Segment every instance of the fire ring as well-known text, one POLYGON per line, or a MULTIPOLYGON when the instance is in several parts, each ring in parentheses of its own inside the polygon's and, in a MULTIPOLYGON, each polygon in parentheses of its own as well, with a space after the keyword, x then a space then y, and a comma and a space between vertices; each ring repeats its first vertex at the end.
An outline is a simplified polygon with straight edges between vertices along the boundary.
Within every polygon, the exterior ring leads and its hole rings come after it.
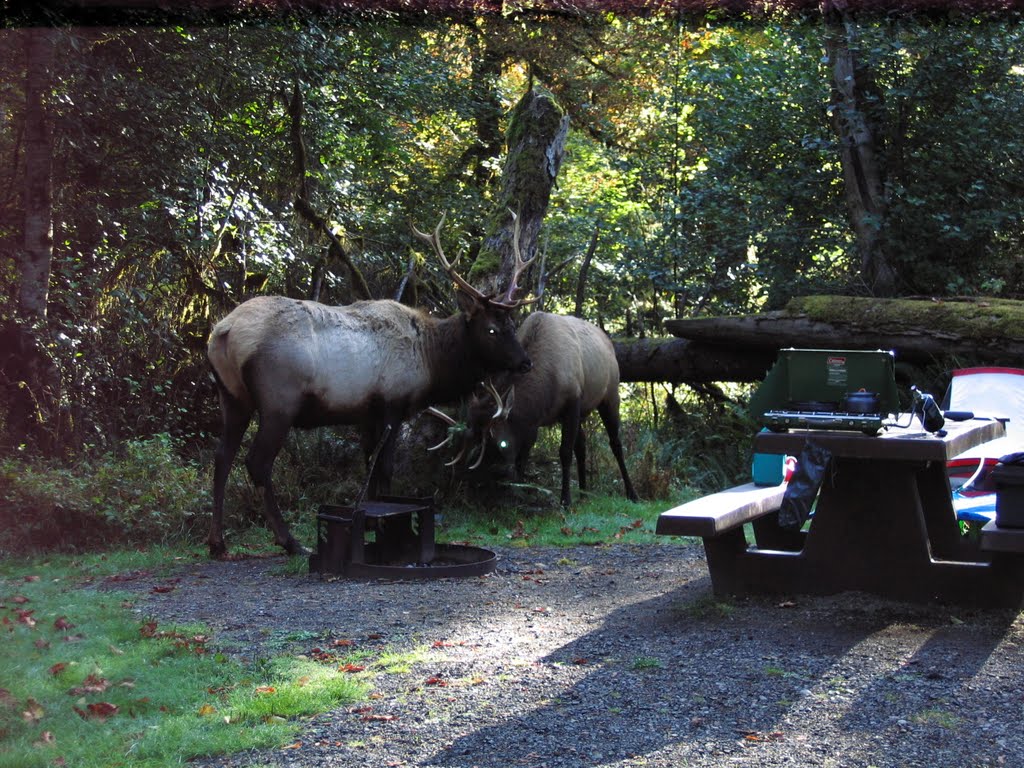
POLYGON ((317 550, 309 559, 310 571, 353 578, 402 580, 468 577, 485 575, 496 570, 497 557, 493 551, 466 545, 436 544, 434 540, 434 510, 431 499, 412 499, 391 497, 363 503, 355 507, 325 505, 320 507, 317 517, 317 550))

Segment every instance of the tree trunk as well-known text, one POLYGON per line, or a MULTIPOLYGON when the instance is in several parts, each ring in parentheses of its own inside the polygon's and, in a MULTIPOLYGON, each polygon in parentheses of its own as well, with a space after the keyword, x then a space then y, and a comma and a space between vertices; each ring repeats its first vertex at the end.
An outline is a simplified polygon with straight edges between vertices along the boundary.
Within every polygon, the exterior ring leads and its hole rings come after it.
POLYGON ((760 381, 776 358, 776 350, 772 348, 745 348, 735 344, 720 344, 696 342, 683 339, 639 339, 635 340, 615 340, 614 345, 622 382, 653 382, 699 384, 724 381, 741 382, 760 381))
POLYGON ((56 30, 40 27, 25 31, 26 76, 24 136, 25 140, 24 237, 20 268, 19 299, 19 313, 23 319, 40 324, 45 323, 53 248, 52 197, 52 138, 44 101, 51 87, 55 53, 56 30))
POLYGON ((1024 304, 1007 300, 964 302, 903 299, 891 300, 828 296, 794 299, 786 310, 749 316, 666 320, 665 327, 670 333, 697 343, 740 347, 768 352, 788 347, 838 349, 893 349, 900 360, 925 364, 956 357, 960 360, 1024 366, 1024 327, 1021 323, 1024 304))
POLYGON ((568 118, 550 95, 537 89, 530 89, 513 110, 507 131, 508 150, 503 171, 502 185, 495 212, 488 227, 488 233, 469 275, 470 281, 485 293, 500 293, 510 285, 513 263, 513 212, 517 216, 520 229, 520 251, 524 259, 531 259, 536 253, 539 232, 562 159, 568 130, 568 118))
POLYGON ((297 80, 293 86, 293 92, 287 108, 290 119, 291 142, 295 161, 299 187, 294 200, 295 209, 314 229, 322 234, 328 241, 327 258, 318 260, 313 269, 313 278, 307 295, 315 300, 319 300, 320 288, 324 272, 332 259, 344 264, 350 276, 350 289, 355 299, 369 299, 373 297, 362 273, 353 261, 346 247, 334 232, 329 222, 312 206, 307 163, 307 153, 302 133, 302 120, 305 113, 300 85, 297 80))
POLYGON ((879 166, 874 131, 865 109, 863 97, 869 77, 865 67, 859 64, 855 56, 856 26, 846 13, 846 0, 824 0, 823 9, 826 27, 826 55, 832 69, 831 121, 839 142, 847 205, 860 256, 862 276, 866 284, 875 295, 890 296, 896 294, 896 274, 879 236, 887 211, 883 175, 879 166))
POLYGON ((577 283, 573 316, 582 317, 582 313, 586 288, 586 282, 588 275, 590 265, 595 254, 600 232, 600 223, 596 224, 585 255, 580 267, 577 283))
POLYGON ((9 318, 0 329, 0 395, 7 410, 5 443, 10 446, 27 445, 49 453, 59 445, 59 394, 61 386, 60 372, 46 345, 48 292, 53 254, 52 180, 52 135, 45 102, 52 88, 57 29, 39 27, 25 31, 25 72, 23 238, 17 263, 19 280, 17 318, 9 318))

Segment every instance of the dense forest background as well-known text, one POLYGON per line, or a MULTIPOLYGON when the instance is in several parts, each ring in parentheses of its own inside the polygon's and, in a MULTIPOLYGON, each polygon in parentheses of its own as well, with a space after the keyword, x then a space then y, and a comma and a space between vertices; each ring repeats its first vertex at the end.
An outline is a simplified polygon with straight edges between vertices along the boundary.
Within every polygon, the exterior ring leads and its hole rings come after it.
MULTIPOLYGON (((335 303, 397 295, 444 315, 456 310, 450 289, 408 226, 432 227, 446 213, 443 241, 469 265, 478 253, 501 186, 509 113, 530 88, 549 94, 569 119, 565 153, 538 241, 545 310, 579 313, 617 337, 662 337, 664 319, 775 309, 793 297, 812 293, 1020 297, 1024 230, 1024 30, 1018 17, 810 14, 750 19, 708 15, 458 16, 321 15, 188 26, 46 27, 0 29, 0 247, 7 256, 0 277, 2 440, 7 459, 79 461, 156 439, 198 456, 212 450, 217 428, 216 397, 206 369, 205 342, 212 323, 250 295, 277 293, 335 303)), ((646 384, 635 388, 631 417, 656 428, 664 392, 646 384)))

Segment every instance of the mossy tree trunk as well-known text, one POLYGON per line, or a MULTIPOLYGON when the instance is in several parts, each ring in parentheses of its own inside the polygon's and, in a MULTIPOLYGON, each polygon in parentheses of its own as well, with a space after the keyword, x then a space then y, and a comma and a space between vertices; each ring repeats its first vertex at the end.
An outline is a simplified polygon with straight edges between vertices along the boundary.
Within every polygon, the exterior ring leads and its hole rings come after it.
MULTIPOLYGON (((550 195, 562 161, 568 129, 568 117, 549 93, 532 87, 520 100, 512 112, 507 131, 507 153, 502 176, 502 186, 479 253, 469 275, 470 282, 486 293, 500 293, 509 286, 514 261, 513 240, 515 213, 519 220, 521 256, 525 259, 531 259, 536 253, 540 228, 549 203, 550 195)), ((526 295, 527 287, 520 281, 520 299, 526 295)))
POLYGON ((912 299, 880 299, 838 296, 810 296, 793 299, 784 310, 751 315, 666 320, 665 328, 679 338, 616 341, 616 352, 623 382, 705 383, 711 381, 751 382, 760 380, 781 348, 864 349, 892 349, 901 363, 947 370, 974 365, 1024 366, 1024 302, 1005 300, 943 301, 912 299))
POLYGON ((58 32, 53 29, 40 27, 24 31, 25 55, 25 100, 23 150, 25 181, 23 189, 23 229, 21 247, 17 260, 18 282, 17 318, 8 318, 0 330, 4 351, 0 357, 0 390, 7 409, 6 432, 13 444, 24 443, 48 452, 59 445, 59 402, 61 383, 60 373, 47 347, 47 310, 53 253, 52 156, 52 131, 46 103, 52 87, 58 32))
POLYGON ((845 0, 825 0, 823 7, 826 26, 826 54, 832 73, 831 121, 839 143, 844 180, 845 198, 860 257, 862 278, 874 295, 889 296, 896 294, 896 274, 880 234, 887 211, 883 173, 879 161, 874 130, 866 108, 868 92, 872 91, 870 74, 856 56, 856 27, 849 17, 845 0))

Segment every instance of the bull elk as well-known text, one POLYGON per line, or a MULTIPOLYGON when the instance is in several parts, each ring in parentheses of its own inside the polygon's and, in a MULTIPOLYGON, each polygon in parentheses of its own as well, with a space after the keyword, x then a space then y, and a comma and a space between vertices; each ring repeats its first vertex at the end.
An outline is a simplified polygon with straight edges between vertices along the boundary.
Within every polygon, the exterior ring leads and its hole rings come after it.
POLYGON ((534 312, 523 323, 518 334, 519 341, 534 365, 530 371, 503 375, 496 378, 498 386, 488 381, 489 395, 477 396, 470 403, 468 415, 469 440, 480 439, 480 455, 473 466, 479 466, 488 443, 495 445, 505 459, 514 461, 515 479, 522 480, 528 455, 537 437, 539 427, 561 423, 561 505, 570 506, 569 478, 573 452, 576 457, 580 490, 586 490, 584 420, 595 408, 600 415, 623 480, 625 494, 632 502, 638 499, 625 466, 619 434, 619 370, 612 342, 599 328, 576 317, 534 312), (508 389, 503 399, 499 389, 508 389))
POLYGON ((528 263, 515 250, 516 262, 511 283, 501 296, 485 295, 463 279, 445 257, 439 240, 444 216, 431 235, 412 228, 416 237, 431 246, 455 286, 461 312, 442 320, 391 300, 367 300, 340 307, 276 296, 256 297, 241 304, 214 326, 207 346, 222 409, 223 434, 215 455, 213 512, 208 540, 211 557, 224 556, 223 510, 226 480, 244 434, 255 412, 259 412, 259 425, 244 463, 255 486, 262 490, 265 516, 277 543, 290 553, 304 552, 281 517, 272 482, 272 467, 290 429, 342 424, 359 425, 368 468, 367 492, 371 498, 388 490, 393 467, 394 445, 400 423, 430 404, 452 402, 467 396, 484 377, 503 371, 528 371, 532 363, 517 339, 511 312, 523 302, 515 300, 516 280, 528 263))

